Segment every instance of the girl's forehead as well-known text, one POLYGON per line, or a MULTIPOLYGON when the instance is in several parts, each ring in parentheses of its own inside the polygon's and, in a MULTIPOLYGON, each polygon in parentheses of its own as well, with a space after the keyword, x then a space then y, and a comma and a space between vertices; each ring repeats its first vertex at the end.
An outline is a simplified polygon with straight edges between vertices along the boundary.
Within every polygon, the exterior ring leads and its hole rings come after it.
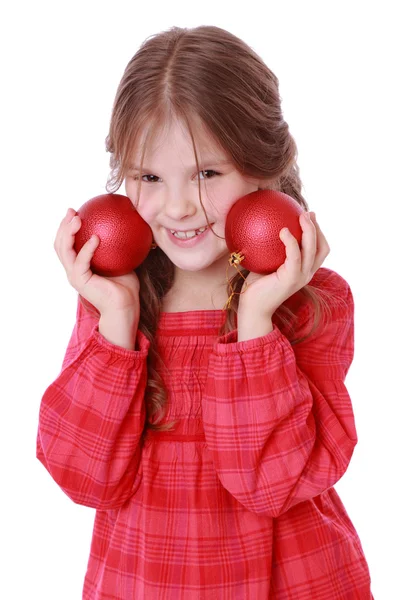
MULTIPOLYGON (((140 159, 144 150, 147 157, 155 154, 166 145, 176 142, 177 136, 187 144, 188 148, 192 148, 192 139, 187 124, 179 120, 175 120, 171 122, 164 122, 161 126, 158 124, 149 125, 139 134, 133 154, 137 163, 140 159)), ((190 123, 193 135, 197 153, 201 156, 206 155, 225 156, 226 154, 221 145, 202 123, 197 120, 190 123)))

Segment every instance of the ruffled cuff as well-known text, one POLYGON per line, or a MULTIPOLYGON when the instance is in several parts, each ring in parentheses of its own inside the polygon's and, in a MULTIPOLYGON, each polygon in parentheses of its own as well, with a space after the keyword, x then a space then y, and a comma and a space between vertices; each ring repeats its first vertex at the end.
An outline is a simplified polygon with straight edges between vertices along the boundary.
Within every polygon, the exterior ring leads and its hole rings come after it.
POLYGON ((136 346, 140 350, 133 350, 121 347, 110 342, 99 332, 99 325, 97 322, 92 331, 93 340, 98 344, 111 353, 117 355, 124 357, 124 358, 141 359, 147 358, 150 342, 144 334, 138 329, 136 337, 136 346))
POLYGON ((217 338, 213 349, 215 354, 221 356, 242 352, 242 353, 271 343, 274 343, 283 335, 275 323, 273 323, 273 330, 265 335, 259 337, 238 342, 237 339, 238 333, 237 329, 217 338))

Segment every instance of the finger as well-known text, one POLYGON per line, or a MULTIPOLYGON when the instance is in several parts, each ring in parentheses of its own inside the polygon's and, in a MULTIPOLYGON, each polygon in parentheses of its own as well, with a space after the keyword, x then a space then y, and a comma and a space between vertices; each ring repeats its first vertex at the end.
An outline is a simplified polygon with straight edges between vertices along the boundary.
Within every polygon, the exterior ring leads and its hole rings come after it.
POLYGON ((71 276, 76 284, 81 289, 93 275, 91 269, 91 261, 99 243, 99 239, 98 236, 94 235, 83 245, 76 258, 73 268, 71 276))
POLYGON ((77 254, 74 248, 75 240, 75 236, 81 225, 80 216, 76 215, 72 217, 69 223, 65 223, 62 227, 60 231, 59 252, 58 252, 60 260, 67 271, 71 271, 75 262, 77 254))
POLYGON ((317 251, 317 232, 312 220, 308 220, 305 213, 302 213, 300 217, 300 221, 303 231, 301 246, 302 260, 302 264, 301 269, 304 274, 307 275, 313 270, 317 251))
POLYGON ((77 214, 75 210, 69 207, 65 215, 61 221, 59 227, 59 231, 63 229, 69 223, 70 223, 74 216, 77 214))
POLYGON ((315 260, 314 271, 316 271, 321 265, 330 252, 330 248, 326 238, 323 233, 315 217, 315 213, 311 213, 311 217, 316 230, 317 240, 317 251, 315 260))
POLYGON ((296 276, 298 272, 301 267, 302 257, 300 248, 297 239, 293 236, 288 228, 285 228, 280 231, 280 237, 286 248, 286 253, 285 268, 292 272, 293 276, 296 276))
POLYGON ((65 267, 66 258, 68 260, 71 248, 73 248, 75 241, 75 235, 81 225, 79 217, 70 213, 64 217, 58 230, 55 245, 58 256, 65 267))
POLYGON ((65 222, 69 222, 76 213, 76 211, 72 208, 68 208, 66 213, 64 217, 61 222, 61 223, 65 222))
POLYGON ((66 213, 60 223, 60 226, 71 221, 71 220, 76 213, 76 212, 74 209, 70 208, 68 208, 66 213))
MULTIPOLYGON (((77 253, 74 247, 75 245, 75 236, 81 227, 82 223, 79 215, 75 215, 75 216, 68 225, 68 227, 65 233, 65 242, 63 248, 62 256, 64 265, 68 273, 72 273, 74 269, 80 274, 86 271, 90 268, 90 262, 97 244, 94 243, 94 240, 90 239, 85 242, 79 252, 77 253)), ((97 235, 95 239, 98 241, 97 235)))
POLYGON ((61 237, 65 228, 65 225, 69 223, 72 219, 76 212, 73 208, 68 208, 67 212, 61 221, 56 234, 53 245, 58 255, 61 237))

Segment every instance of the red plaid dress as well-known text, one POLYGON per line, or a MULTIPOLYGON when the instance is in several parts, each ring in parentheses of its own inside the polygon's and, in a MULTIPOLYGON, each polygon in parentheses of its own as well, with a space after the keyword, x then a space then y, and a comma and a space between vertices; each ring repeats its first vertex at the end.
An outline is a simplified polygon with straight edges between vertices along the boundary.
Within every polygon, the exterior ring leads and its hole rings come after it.
MULTIPOLYGON (((306 341, 293 346, 273 317, 274 330, 263 337, 237 342, 237 330, 218 338, 218 330, 226 315, 221 309, 161 314, 156 338, 164 364, 158 366, 169 392, 168 409, 165 421, 180 420, 173 432, 159 433, 144 430, 145 416, 144 395, 147 378, 146 359, 150 342, 139 329, 136 350, 125 349, 108 342, 98 331, 98 320, 78 305, 76 323, 64 358, 62 370, 41 399, 37 440, 37 456, 64 493, 76 503, 96 509, 94 529, 83 590, 83 600, 371 600, 371 577, 359 537, 334 487, 346 471, 358 439, 351 401, 344 382, 354 354, 354 304, 349 284, 334 271, 320 267, 310 284, 332 290, 345 301, 332 303, 332 317, 306 341)), ((297 334, 308 331, 313 320, 313 310, 308 302, 300 307, 297 334)))

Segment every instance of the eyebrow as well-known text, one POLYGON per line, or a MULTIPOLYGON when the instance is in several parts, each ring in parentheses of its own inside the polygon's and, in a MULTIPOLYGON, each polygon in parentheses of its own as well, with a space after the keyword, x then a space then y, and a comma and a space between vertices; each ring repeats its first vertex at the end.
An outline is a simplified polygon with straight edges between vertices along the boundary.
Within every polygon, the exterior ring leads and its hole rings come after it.
MULTIPOLYGON (((207 158, 202 160, 199 164, 200 167, 204 167, 205 165, 220 166, 231 164, 231 160, 215 159, 211 158, 207 158)), ((158 169, 153 169, 143 166, 142 169, 143 171, 150 172, 156 171, 158 169)), ((130 169, 140 170, 140 166, 130 165, 130 169)), ((189 171, 192 171, 197 168, 197 164, 193 166, 188 168, 189 171)))

